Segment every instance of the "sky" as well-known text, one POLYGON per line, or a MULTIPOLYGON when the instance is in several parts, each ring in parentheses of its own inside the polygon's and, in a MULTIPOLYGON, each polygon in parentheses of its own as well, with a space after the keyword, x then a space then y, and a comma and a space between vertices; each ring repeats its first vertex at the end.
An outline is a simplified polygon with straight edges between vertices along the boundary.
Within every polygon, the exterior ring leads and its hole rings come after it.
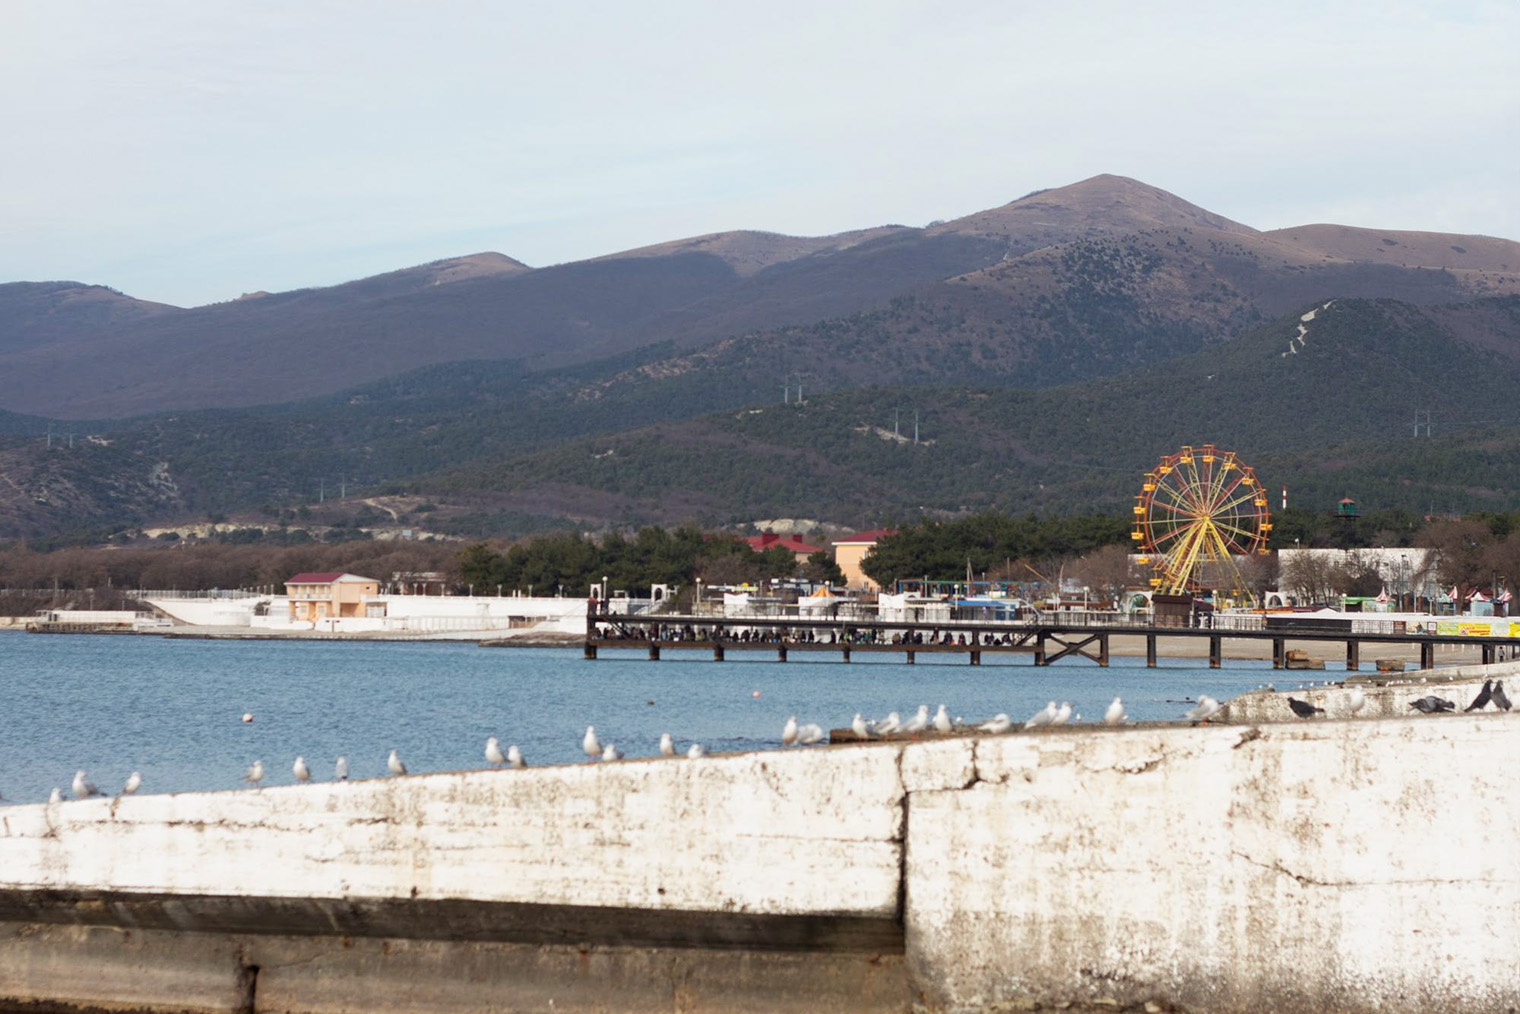
POLYGON ((952 218, 1104 172, 1134 177, 1258 229, 1316 222, 1520 237, 1520 5, 1508 0, 1249 2, 827 2, 452 2, 3 0, 0 24, 0 281, 74 279, 181 306, 338 282, 454 255, 494 249, 537 267, 715 231, 746 228, 807 235, 952 218))

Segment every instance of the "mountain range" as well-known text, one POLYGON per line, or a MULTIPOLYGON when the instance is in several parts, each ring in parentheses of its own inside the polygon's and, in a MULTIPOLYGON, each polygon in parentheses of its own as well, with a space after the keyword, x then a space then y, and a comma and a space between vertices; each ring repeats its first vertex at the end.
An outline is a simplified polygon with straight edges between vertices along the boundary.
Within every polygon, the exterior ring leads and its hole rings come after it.
POLYGON ((1259 232, 1132 179, 1105 175, 922 229, 891 225, 816 239, 733 231, 537 269, 497 253, 456 258, 343 284, 181 310, 73 281, 0 284, 0 536, 118 528, 262 508, 272 516, 332 488, 361 490, 369 511, 386 495, 439 508, 428 521, 476 534, 691 518, 715 523, 802 515, 845 522, 977 509, 1123 509, 1137 473, 1176 442, 1229 441, 1324 495, 1353 486, 1402 502, 1509 503, 1520 483, 1474 477, 1463 461, 1513 456, 1511 393, 1520 382, 1520 244, 1503 239, 1317 225, 1259 232), (1435 435, 1395 453, 1397 480, 1373 467, 1418 411, 1433 413, 1435 435), (921 441, 904 429, 916 411, 921 441))

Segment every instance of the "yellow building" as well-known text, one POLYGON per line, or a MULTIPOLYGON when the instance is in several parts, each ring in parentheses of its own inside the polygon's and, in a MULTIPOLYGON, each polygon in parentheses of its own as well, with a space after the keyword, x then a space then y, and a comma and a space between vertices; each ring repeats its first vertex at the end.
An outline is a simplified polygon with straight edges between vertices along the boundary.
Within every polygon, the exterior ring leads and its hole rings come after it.
POLYGON ((898 533, 894 530, 884 529, 873 529, 833 542, 835 563, 844 575, 847 587, 879 591, 879 585, 864 573, 862 567, 863 562, 881 538, 898 533))
POLYGON ((287 597, 289 601, 289 619, 293 621, 312 621, 331 618, 360 617, 365 615, 365 597, 378 595, 379 585, 377 580, 340 572, 299 573, 285 582, 287 597))

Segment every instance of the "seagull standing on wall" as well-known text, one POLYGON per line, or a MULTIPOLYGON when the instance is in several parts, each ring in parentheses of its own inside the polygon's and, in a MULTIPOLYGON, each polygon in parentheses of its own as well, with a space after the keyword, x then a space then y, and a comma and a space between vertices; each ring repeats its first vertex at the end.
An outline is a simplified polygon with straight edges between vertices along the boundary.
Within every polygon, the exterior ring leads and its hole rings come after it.
POLYGON ((1058 713, 1055 701, 1049 701, 1045 708, 1035 714, 1025 723, 1024 728, 1029 729, 1049 725, 1053 723, 1058 713))
POLYGON ((487 739, 484 750, 484 758, 493 766, 499 767, 505 763, 506 759, 500 748, 498 739, 494 736, 487 739))
POLYGON ((781 737, 781 742, 783 746, 792 746, 797 742, 798 734, 798 724, 795 715, 789 717, 784 725, 781 737))
POLYGON ((1122 724, 1128 719, 1121 698, 1116 696, 1104 712, 1103 721, 1104 725, 1114 726, 1122 724))
POLYGON ((341 756, 337 758, 335 765, 335 779, 341 781, 347 780, 349 776, 349 767, 345 756, 341 756))
POLYGON ((1353 687, 1349 695, 1348 702, 1349 711, 1353 715, 1359 714, 1365 706, 1366 702, 1366 697, 1364 691, 1359 687, 1353 687))
POLYGON ((1207 695, 1200 694, 1196 706, 1183 714, 1185 718, 1195 722, 1205 722, 1219 711, 1221 707, 1218 701, 1207 695))
POLYGON ((901 727, 901 721, 898 712, 894 711, 889 713, 887 717, 877 724, 874 731, 879 735, 884 735, 897 732, 901 727))
POLYGON ((689 748, 686 755, 689 759, 699 759, 706 756, 706 752, 702 745, 698 743, 693 743, 689 748))
POLYGON ((520 769, 526 767, 526 763, 518 746, 515 744, 509 746, 506 756, 510 766, 515 769, 520 769))
POLYGON ((928 726, 930 719, 928 705, 920 705, 914 715, 903 727, 903 731, 909 733, 917 733, 922 731, 928 726))
POLYGON ((797 735, 797 742, 801 745, 812 745, 821 741, 826 737, 826 733, 820 725, 813 723, 808 723, 799 727, 797 735))
POLYGON ((261 760, 255 760, 251 766, 247 769, 243 780, 256 788, 265 775, 265 770, 261 760))
POLYGON ((1062 702, 1050 725, 1064 725, 1071 718, 1072 712, 1072 705, 1068 702, 1062 702))
POLYGON ((671 734, 667 732, 662 732, 659 743, 659 750, 662 756, 669 757, 675 756, 676 752, 671 734))
POLYGON ((138 771, 132 771, 123 786, 123 794, 128 795, 135 794, 141 786, 142 782, 142 777, 138 771))
POLYGON ((72 782, 72 790, 76 799, 82 799, 94 796, 104 795, 93 783, 89 781, 84 770, 78 770, 72 782))
POLYGON ((400 759, 396 750, 392 748, 387 761, 387 767, 391 775, 399 777, 407 774, 407 769, 404 764, 400 759))
POLYGON ((855 735, 860 739, 870 739, 874 733, 874 723, 869 722, 862 717, 861 713, 857 712, 854 716, 851 727, 855 735))
POLYGON ((982 725, 978 726, 978 730, 994 734, 1006 732, 1012 727, 1012 722, 1009 716, 1005 713, 999 713, 992 719, 982 725))
POLYGON ((953 731, 953 724, 947 712, 946 706, 942 703, 935 714, 932 724, 936 731, 943 734, 953 731))
POLYGON ((602 754, 602 747, 595 733, 594 726, 588 725, 582 743, 582 750, 589 760, 594 761, 600 758, 602 754))
POLYGON ((297 782, 302 783, 310 782, 311 776, 310 770, 303 757, 298 756, 295 760, 292 766, 292 772, 297 782))

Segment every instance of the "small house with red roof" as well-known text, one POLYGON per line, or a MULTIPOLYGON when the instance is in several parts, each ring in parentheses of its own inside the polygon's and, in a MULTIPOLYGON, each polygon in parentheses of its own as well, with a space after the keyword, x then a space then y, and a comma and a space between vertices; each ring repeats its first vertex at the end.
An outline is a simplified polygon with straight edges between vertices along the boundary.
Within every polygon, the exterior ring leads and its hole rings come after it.
POLYGON ((881 538, 898 534, 896 530, 879 528, 857 533, 851 536, 833 541, 834 561, 845 577, 847 587, 878 591, 880 586, 863 572, 863 562, 881 538))
POLYGON ((780 535, 773 533, 766 533, 760 535, 749 537, 744 540, 755 552, 762 553, 774 548, 783 548, 793 553, 799 562, 805 562, 807 557, 822 550, 821 546, 811 545, 795 535, 780 535))
POLYGON ((379 595, 379 584, 378 580, 342 572, 311 572, 298 574, 284 582, 289 606, 289 619, 293 621, 315 621, 324 619, 365 616, 365 597, 379 595))

